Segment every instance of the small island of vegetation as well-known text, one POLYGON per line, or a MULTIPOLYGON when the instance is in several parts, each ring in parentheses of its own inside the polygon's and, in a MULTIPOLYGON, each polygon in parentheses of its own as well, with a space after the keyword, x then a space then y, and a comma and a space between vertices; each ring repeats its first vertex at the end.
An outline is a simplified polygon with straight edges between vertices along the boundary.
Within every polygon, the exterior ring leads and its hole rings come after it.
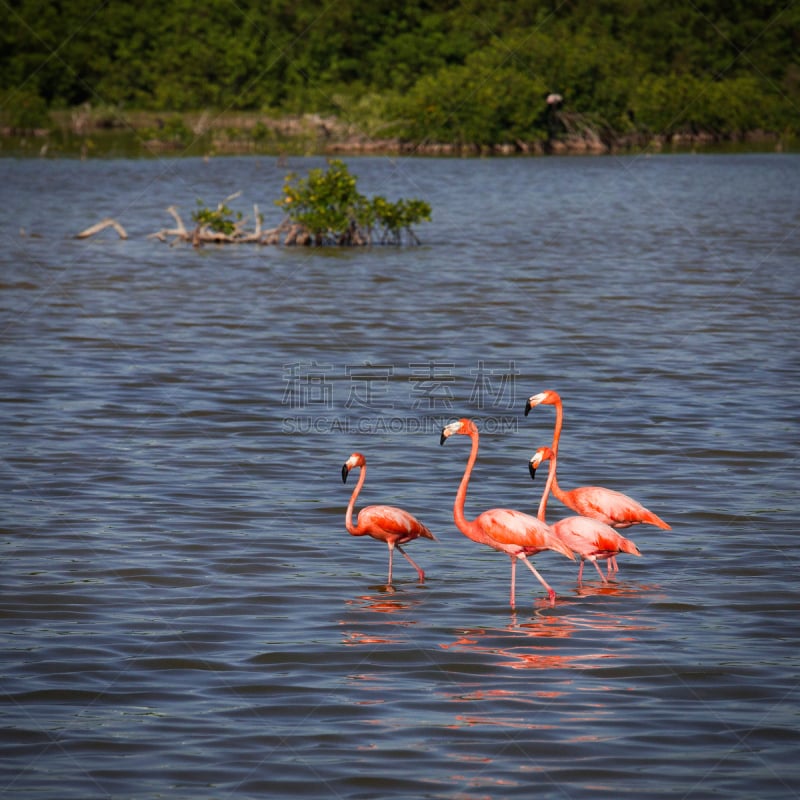
MULTIPOLYGON (((291 173, 285 177, 282 197, 274 202, 286 213, 283 221, 274 228, 262 230, 263 216, 254 204, 252 220, 230 207, 229 203, 240 196, 238 192, 226 198, 214 208, 209 208, 201 198, 191 216, 195 228, 189 230, 175 205, 166 210, 175 219, 175 227, 160 230, 149 237, 165 241, 184 241, 194 245, 255 243, 259 244, 360 246, 376 244, 420 244, 412 226, 431 219, 431 207, 427 202, 417 199, 390 201, 381 196, 368 198, 357 191, 357 180, 341 160, 333 159, 328 162, 328 169, 313 168, 305 179, 291 173)), ((127 238, 127 232, 117 220, 104 219, 76 235, 77 239, 86 239, 110 228, 115 230, 122 239, 127 238)))

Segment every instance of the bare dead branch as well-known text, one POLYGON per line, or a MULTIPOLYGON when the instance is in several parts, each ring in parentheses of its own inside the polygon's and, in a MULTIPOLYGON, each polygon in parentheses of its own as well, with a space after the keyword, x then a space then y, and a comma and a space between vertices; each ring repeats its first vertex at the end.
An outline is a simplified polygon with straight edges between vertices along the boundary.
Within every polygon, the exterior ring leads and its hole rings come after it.
POLYGON ((127 239, 128 235, 124 228, 115 220, 110 218, 106 218, 76 235, 76 239, 83 239, 88 238, 112 226, 122 240, 127 239))

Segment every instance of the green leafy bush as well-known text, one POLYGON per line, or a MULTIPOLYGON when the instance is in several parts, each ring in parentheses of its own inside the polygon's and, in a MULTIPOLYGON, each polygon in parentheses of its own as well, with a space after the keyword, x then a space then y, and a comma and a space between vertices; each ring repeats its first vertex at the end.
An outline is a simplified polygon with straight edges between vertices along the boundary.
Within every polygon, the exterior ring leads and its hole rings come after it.
POLYGON ((412 242, 419 243, 411 227, 421 221, 431 221, 431 209, 428 203, 417 199, 407 200, 401 199, 394 203, 389 202, 380 196, 375 196, 372 201, 371 205, 374 216, 374 223, 381 228, 381 241, 396 244, 401 244, 405 233, 412 242))
POLYGON ((170 144, 177 146, 183 146, 187 145, 192 141, 194 134, 183 119, 178 115, 173 115, 162 121, 156 128, 143 128, 140 132, 140 138, 147 140, 155 140, 170 144))
POLYGON ((431 209, 428 203, 418 199, 402 200, 393 203, 380 196, 370 199, 359 193, 356 186, 357 180, 340 159, 329 160, 327 170, 312 169, 304 179, 291 172, 285 179, 282 198, 275 203, 286 211, 291 222, 299 228, 299 235, 291 239, 315 244, 364 245, 373 243, 376 239, 381 243, 401 244, 404 237, 414 243, 419 243, 413 231, 414 224, 431 219, 431 209))
POLYGON ((49 115, 46 101, 36 94, 28 91, 19 92, 8 92, 5 97, 0 96, 2 100, 2 112, 3 123, 16 131, 28 131, 36 129, 51 128, 52 122, 49 115))
POLYGON ((216 209, 212 210, 205 206, 202 200, 197 200, 198 209, 191 213, 192 219, 199 228, 230 236, 236 231, 238 222, 242 220, 242 212, 233 212, 224 202, 219 204, 216 209))

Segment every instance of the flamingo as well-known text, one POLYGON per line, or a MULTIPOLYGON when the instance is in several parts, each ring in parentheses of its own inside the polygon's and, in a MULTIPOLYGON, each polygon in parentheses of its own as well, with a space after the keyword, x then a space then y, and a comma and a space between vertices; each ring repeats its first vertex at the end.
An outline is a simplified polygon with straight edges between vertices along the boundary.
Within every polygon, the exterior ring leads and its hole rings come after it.
POLYGON ((389 551, 389 567, 387 583, 392 584, 393 566, 393 555, 395 547, 417 571, 420 582, 424 582, 425 577, 424 572, 400 546, 420 537, 435 540, 434 536, 429 529, 406 510, 387 505, 373 505, 365 507, 358 513, 356 526, 352 521, 355 503, 366 477, 366 459, 360 452, 353 452, 342 467, 342 481, 346 483, 349 472, 355 468, 360 468, 361 472, 357 483, 352 493, 346 512, 345 522, 346 528, 351 535, 357 536, 368 535, 387 544, 389 551))
POLYGON ((545 550, 554 550, 574 560, 574 553, 553 532, 549 526, 534 517, 515 510, 498 508, 485 511, 473 520, 466 520, 464 509, 470 475, 476 461, 479 444, 479 436, 477 428, 471 420, 465 418, 451 423, 443 428, 440 438, 441 445, 453 434, 464 434, 471 438, 471 450, 465 471, 458 489, 454 505, 454 521, 459 530, 470 539, 508 554, 511 559, 511 575, 510 606, 515 608, 515 577, 516 559, 521 559, 547 591, 551 604, 555 602, 555 593, 527 557, 545 550))
MULTIPOLYGON (((556 479, 556 463, 552 461, 549 473, 553 475, 552 493, 561 502, 569 508, 581 515, 599 520, 614 528, 623 529, 636 524, 650 524, 665 530, 671 530, 671 526, 632 498, 617 491, 597 486, 579 487, 569 491, 562 491, 556 479)), ((559 442, 563 421, 563 409, 560 396, 554 391, 549 390, 528 398, 525 409, 525 417, 535 405, 547 404, 556 406, 556 418, 553 440, 550 450, 554 460, 557 455, 559 442)))
MULTIPOLYGON (((604 584, 608 582, 598 564, 598 560, 607 560, 610 576, 612 569, 612 562, 616 565, 616 556, 622 552, 642 556, 636 544, 602 521, 585 516, 575 515, 560 520, 552 525, 554 531, 580 558, 578 577, 578 586, 582 585, 582 576, 585 560, 593 563, 604 584)), ((550 461, 548 480, 541 498, 537 515, 540 521, 545 522, 547 498, 555 478, 557 459, 550 447, 543 447, 538 449, 529 462, 529 471, 533 480, 537 467, 546 460, 550 461)))

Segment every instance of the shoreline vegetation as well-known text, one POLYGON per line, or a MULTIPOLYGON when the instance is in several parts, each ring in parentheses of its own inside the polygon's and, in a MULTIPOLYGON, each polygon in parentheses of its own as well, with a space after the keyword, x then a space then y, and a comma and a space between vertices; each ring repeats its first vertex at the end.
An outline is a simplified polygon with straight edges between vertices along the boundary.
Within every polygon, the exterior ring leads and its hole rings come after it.
POLYGON ((558 131, 546 139, 488 144, 409 140, 370 134, 335 117, 316 114, 270 116, 256 112, 188 112, 172 113, 140 111, 111 114, 85 107, 49 113, 53 123, 46 127, 23 129, 0 126, 0 157, 94 157, 221 156, 239 155, 298 156, 346 156, 371 155, 440 156, 601 155, 630 152, 679 152, 696 151, 779 152, 800 150, 800 137, 760 130, 723 134, 710 131, 679 131, 666 134, 621 133, 597 128, 573 116, 554 111, 553 118, 558 131))
POLYGON ((169 113, 152 111, 112 112, 96 110, 86 104, 78 108, 51 112, 49 126, 24 129, 0 126, 0 157, 153 157, 166 155, 207 157, 236 155, 309 156, 403 155, 472 157, 481 156, 599 155, 632 152, 740 151, 779 152, 800 150, 800 139, 792 134, 758 130, 722 134, 710 131, 677 131, 669 133, 621 133, 597 128, 575 116, 556 110, 552 114, 554 131, 549 138, 487 144, 414 140, 368 132, 336 117, 313 113, 279 116, 247 111, 225 112, 210 111, 169 113))
POLYGON ((800 4, 774 0, 747 3, 681 2, 647 3, 642 0, 501 1, 495 0, 346 0, 326 5, 310 0, 206 0, 199 5, 176 0, 108 0, 98 6, 77 0, 42 5, 41 0, 19 0, 3 17, 0 54, 0 156, 146 157, 164 154, 207 157, 236 154, 340 156, 344 155, 497 156, 712 150, 800 150, 800 4))

